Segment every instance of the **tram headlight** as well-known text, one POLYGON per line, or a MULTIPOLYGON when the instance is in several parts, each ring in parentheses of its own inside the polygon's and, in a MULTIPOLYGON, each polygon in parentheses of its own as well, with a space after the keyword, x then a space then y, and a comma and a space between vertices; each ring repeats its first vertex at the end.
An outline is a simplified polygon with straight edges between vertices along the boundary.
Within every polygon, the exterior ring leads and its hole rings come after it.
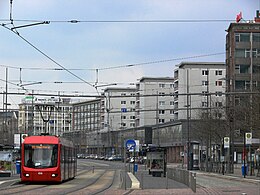
POLYGON ((30 175, 31 174, 27 173, 23 175, 25 175, 25 177, 29 177, 30 175))
POLYGON ((54 173, 50 175, 53 177, 57 177, 59 175, 54 173))

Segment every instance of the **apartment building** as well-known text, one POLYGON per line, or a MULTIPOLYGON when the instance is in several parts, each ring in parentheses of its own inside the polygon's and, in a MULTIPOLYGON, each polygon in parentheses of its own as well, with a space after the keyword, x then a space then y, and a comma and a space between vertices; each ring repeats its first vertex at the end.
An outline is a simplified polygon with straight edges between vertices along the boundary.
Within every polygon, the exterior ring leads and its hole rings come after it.
POLYGON ((8 111, 6 112, 0 112, 0 132, 1 136, 0 137, 0 145, 13 145, 14 143, 14 134, 19 133, 18 130, 18 112, 16 111, 8 111))
POLYGON ((61 135, 66 132, 71 132, 72 111, 72 107, 70 103, 71 99, 67 98, 53 98, 55 97, 47 98, 42 98, 31 96, 27 96, 22 99, 22 103, 19 104, 19 118, 18 127, 20 133, 26 133, 30 135, 38 135, 42 133, 48 133, 52 135, 61 135))
POLYGON ((205 110, 211 109, 211 113, 214 109, 218 111, 214 112, 216 118, 222 118, 224 113, 223 110, 220 112, 218 108, 222 108, 225 104, 225 96, 221 94, 225 93, 225 82, 226 68, 225 63, 213 62, 182 62, 175 67, 174 74, 174 103, 170 103, 174 105, 174 120, 178 120, 190 118, 191 119, 198 119, 202 118, 205 110))
POLYGON ((260 101, 259 97, 260 85, 260 20, 259 11, 257 11, 255 19, 250 21, 241 20, 236 23, 231 23, 226 31, 227 31, 226 40, 226 53, 227 75, 227 90, 230 94, 227 100, 227 104, 229 116, 229 120, 233 123, 233 129, 240 132, 241 136, 245 132, 252 132, 254 138, 260 138, 259 127, 259 119, 260 115, 259 110, 260 101))
POLYGON ((102 101, 103 109, 105 111, 105 115, 103 117, 104 119, 101 125, 103 130, 106 131, 115 131, 121 129, 132 128, 136 126, 135 123, 135 117, 136 95, 136 89, 134 88, 107 88, 104 90, 103 97, 104 97, 102 101))
POLYGON ((136 97, 136 127, 142 126, 149 125, 161 124, 175 120, 174 119, 174 79, 171 77, 142 77, 136 85, 137 94, 136 97))
POLYGON ((100 131, 102 120, 101 103, 101 99, 93 99, 95 100, 91 100, 83 101, 72 104, 73 108, 73 115, 72 126, 73 132, 69 134, 72 137, 75 144, 79 149, 79 153, 98 153, 97 151, 101 144, 100 141, 100 131))

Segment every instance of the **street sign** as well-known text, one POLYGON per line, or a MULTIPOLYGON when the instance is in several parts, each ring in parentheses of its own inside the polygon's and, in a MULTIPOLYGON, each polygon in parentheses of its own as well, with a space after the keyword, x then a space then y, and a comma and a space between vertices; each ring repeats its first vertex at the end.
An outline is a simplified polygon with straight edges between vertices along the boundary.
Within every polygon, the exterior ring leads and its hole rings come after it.
POLYGON ((252 143, 252 133, 245 133, 246 143, 246 145, 251 145, 252 143))
POLYGON ((229 137, 224 137, 224 148, 229 148, 230 142, 229 137))
POLYGON ((136 144, 135 140, 127 140, 125 146, 127 150, 133 150, 136 146, 136 144))
POLYGON ((123 113, 127 112, 127 108, 121 108, 121 112, 123 112, 123 113))

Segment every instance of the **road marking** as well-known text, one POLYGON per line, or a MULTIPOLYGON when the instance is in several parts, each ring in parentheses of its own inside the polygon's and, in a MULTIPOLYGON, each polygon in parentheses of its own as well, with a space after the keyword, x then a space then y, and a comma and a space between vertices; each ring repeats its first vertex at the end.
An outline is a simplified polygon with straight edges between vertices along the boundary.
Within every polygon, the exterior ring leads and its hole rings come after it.
POLYGON ((0 181, 0 185, 6 182, 15 181, 19 181, 19 179, 15 179, 11 180, 8 180, 0 181))
POLYGON ((101 163, 93 162, 86 162, 88 163, 85 162, 80 164, 87 165, 93 165, 91 164, 99 166, 104 166, 108 167, 110 165, 101 163))

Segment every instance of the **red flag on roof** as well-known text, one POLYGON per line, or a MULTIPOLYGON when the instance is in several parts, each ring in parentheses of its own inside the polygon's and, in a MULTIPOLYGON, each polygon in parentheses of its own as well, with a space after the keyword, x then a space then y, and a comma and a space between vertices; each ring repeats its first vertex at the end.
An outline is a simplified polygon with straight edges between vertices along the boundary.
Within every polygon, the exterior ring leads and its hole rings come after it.
POLYGON ((242 12, 240 12, 236 17, 236 22, 238 23, 242 18, 242 12))

